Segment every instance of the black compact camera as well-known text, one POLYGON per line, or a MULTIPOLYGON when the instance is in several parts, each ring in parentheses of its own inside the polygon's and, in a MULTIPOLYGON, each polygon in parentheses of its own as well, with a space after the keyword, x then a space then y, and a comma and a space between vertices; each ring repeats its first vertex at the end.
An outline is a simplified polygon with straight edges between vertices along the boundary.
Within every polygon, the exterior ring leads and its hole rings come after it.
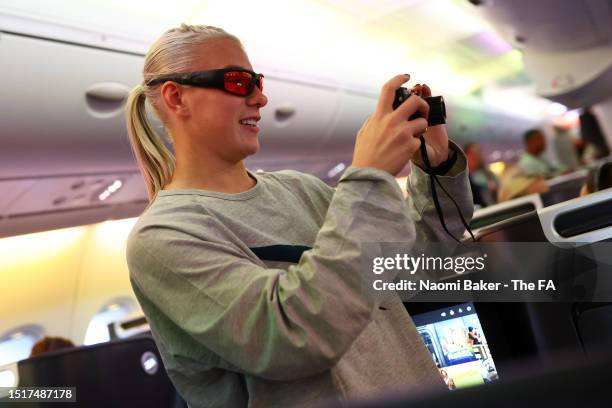
MULTIPOLYGON (((426 101, 429 106, 428 126, 433 126, 446 123, 446 113, 445 104, 442 96, 432 96, 428 97, 421 97, 426 101)), ((394 110, 402 103, 412 95, 422 96, 418 93, 414 93, 404 87, 401 87, 396 90, 393 105, 394 110)), ((421 117, 419 112, 417 112, 408 119, 411 120, 421 117)))

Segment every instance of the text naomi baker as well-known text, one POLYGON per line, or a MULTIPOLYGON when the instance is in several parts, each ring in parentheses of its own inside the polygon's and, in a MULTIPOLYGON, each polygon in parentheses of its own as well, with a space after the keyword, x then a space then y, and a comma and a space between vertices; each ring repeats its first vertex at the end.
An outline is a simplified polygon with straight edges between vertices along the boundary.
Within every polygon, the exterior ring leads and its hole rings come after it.
POLYGON ((503 283, 497 282, 486 282, 483 280, 474 281, 470 280, 457 280, 450 282, 439 282, 428 280, 421 280, 415 281, 405 280, 401 280, 394 282, 385 282, 381 280, 375 280, 373 283, 373 289, 379 291, 390 290, 403 291, 407 290, 434 291, 462 291, 466 290, 475 291, 498 291, 503 283))

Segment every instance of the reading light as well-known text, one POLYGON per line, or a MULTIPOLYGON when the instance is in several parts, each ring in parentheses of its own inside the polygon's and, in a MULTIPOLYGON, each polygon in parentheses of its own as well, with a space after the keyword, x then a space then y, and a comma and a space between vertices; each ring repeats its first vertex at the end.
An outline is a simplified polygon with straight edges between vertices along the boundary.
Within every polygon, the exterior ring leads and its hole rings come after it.
POLYGON ((344 163, 340 162, 334 167, 330 170, 329 170, 327 174, 329 178, 333 178, 334 177, 344 170, 346 167, 344 163))
POLYGON ((154 375, 158 371, 159 365, 155 354, 147 350, 141 357, 141 364, 145 372, 150 375, 154 375))
POLYGON ((110 197, 111 195, 115 193, 121 188, 123 184, 121 180, 118 179, 104 189, 98 196, 99 200, 103 201, 110 197))

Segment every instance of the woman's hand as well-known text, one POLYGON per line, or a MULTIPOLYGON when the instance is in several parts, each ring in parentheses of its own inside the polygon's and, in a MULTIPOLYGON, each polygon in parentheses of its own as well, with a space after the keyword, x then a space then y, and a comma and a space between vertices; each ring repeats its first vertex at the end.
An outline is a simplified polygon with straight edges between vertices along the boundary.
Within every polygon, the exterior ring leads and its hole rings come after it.
MULTIPOLYGON (((428 158, 431 166, 436 167, 448 159, 448 136, 445 124, 442 124, 427 128, 424 134, 428 158)), ((412 92, 420 94, 423 97, 431 96, 431 89, 425 84, 422 85, 418 84, 412 88, 412 92)), ((413 159, 413 162, 423 168, 425 167, 419 150, 415 155, 413 159)))
POLYGON ((424 118, 428 116, 429 107, 423 99, 415 95, 410 97, 394 111, 392 107, 396 89, 409 80, 410 75, 398 75, 387 82, 382 89, 375 112, 366 121, 357 134, 353 158, 352 167, 371 167, 381 169, 395 176, 418 151, 420 144, 418 136, 427 129, 427 122, 424 118), (406 120, 413 114, 418 111, 422 117, 414 120, 406 120))

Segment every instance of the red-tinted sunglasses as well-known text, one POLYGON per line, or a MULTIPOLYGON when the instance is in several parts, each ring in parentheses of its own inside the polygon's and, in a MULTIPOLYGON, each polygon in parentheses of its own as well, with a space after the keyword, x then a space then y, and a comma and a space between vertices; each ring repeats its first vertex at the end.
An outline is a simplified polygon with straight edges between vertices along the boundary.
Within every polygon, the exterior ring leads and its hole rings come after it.
POLYGON ((248 96, 252 94, 256 85, 263 92, 263 74, 256 74, 255 72, 243 69, 233 69, 228 68, 224 69, 220 69, 179 74, 173 74, 154 79, 147 82, 148 86, 158 85, 167 81, 172 81, 183 85, 187 85, 199 87, 214 88, 220 89, 234 95, 243 96, 248 96))

